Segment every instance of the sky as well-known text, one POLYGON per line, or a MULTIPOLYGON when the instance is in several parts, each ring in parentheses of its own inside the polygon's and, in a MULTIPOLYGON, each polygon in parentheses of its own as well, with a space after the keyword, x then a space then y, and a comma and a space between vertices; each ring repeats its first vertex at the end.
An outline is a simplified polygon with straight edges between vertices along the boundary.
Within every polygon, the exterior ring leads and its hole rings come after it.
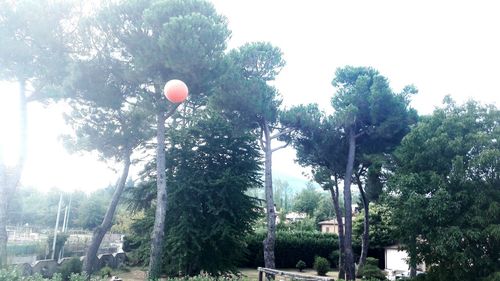
MULTIPOLYGON (((412 105, 421 114, 430 114, 434 108, 439 106, 445 96, 449 95, 459 103, 472 99, 485 103, 500 104, 500 36, 500 18, 498 14, 500 4, 493 1, 381 1, 273 0, 213 0, 217 11, 226 16, 232 36, 228 47, 235 48, 248 42, 267 41, 280 48, 287 63, 275 83, 282 96, 285 106, 310 103, 317 103, 326 111, 330 110, 330 100, 336 90, 330 85, 336 69, 347 65, 372 67, 388 78, 393 89, 399 92, 405 85, 414 84, 420 92, 413 98, 412 105)), ((62 103, 46 107, 33 103, 29 107, 28 157, 21 184, 45 190, 55 187, 66 190, 77 190, 90 191, 115 183, 117 176, 114 170, 115 164, 98 162, 95 154, 85 153, 70 155, 64 149, 58 137, 62 134, 70 132, 61 115, 66 109, 62 103)), ((0 151, 8 161, 14 162, 17 142, 15 138, 17 127, 16 85, 0 82, 0 151)), ((308 171, 294 163, 295 154, 291 148, 276 151, 273 157, 273 171, 276 178, 303 178, 302 173, 308 171)))

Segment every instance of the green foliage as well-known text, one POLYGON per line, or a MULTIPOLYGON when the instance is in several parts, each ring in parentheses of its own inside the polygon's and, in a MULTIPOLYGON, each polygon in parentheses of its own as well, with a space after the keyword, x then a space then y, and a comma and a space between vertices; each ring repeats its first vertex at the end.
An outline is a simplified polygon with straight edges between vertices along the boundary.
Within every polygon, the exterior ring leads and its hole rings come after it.
POLYGON ((71 275, 81 273, 82 269, 82 263, 78 257, 76 257, 72 258, 63 264, 58 270, 58 271, 61 275, 63 281, 67 281, 70 280, 71 275))
MULTIPOLYGON (((112 194, 112 189, 108 188, 104 188, 96 191, 88 195, 82 192, 77 191, 70 193, 64 192, 58 189, 52 189, 48 192, 42 192, 33 188, 26 187, 22 187, 17 190, 15 198, 16 204, 10 206, 9 214, 14 216, 9 216, 10 223, 17 225, 23 225, 27 224, 31 227, 48 227, 52 228, 54 226, 60 194, 63 193, 63 201, 67 206, 70 196, 72 199, 68 226, 71 228, 91 228, 97 224, 100 215, 102 219, 106 205, 112 194)), ((64 216, 61 216, 59 225, 62 225, 64 216)))
POLYGON ((431 116, 425 118, 403 141, 401 147, 397 150, 395 160, 396 168, 390 182, 390 197, 388 201, 393 209, 394 224, 398 226, 398 236, 409 252, 411 265, 423 261, 433 266, 429 276, 443 281, 477 280, 499 270, 500 246, 499 224, 500 218, 500 189, 499 191, 500 149, 498 140, 500 136, 500 111, 492 106, 482 106, 472 101, 460 107, 449 100, 444 108, 435 110, 431 116))
POLYGON ((45 253, 46 246, 42 243, 37 243, 35 244, 8 244, 7 247, 7 251, 10 257, 11 256, 24 256, 36 254, 37 255, 43 253, 45 253))
POLYGON ((319 201, 320 203, 321 194, 317 191, 312 183, 308 183, 306 188, 301 191, 301 192, 297 194, 294 200, 294 205, 293 207, 295 211, 300 212, 306 213, 309 217, 313 217, 314 213, 318 207, 319 201))
POLYGON ((295 266, 298 270, 299 269, 300 272, 304 271, 302 270, 306 268, 306 263, 304 261, 300 260, 299 260, 295 266))
POLYGON ((102 192, 93 192, 87 200, 82 203, 78 215, 79 223, 83 228, 91 230, 101 224, 103 218, 106 211, 106 206, 109 201, 106 197, 102 196, 102 192))
MULTIPOLYGON (((338 248, 338 240, 337 235, 317 232, 282 231, 278 231, 276 237, 275 258, 276 268, 294 268, 298 260, 302 260, 307 264, 313 265, 315 256, 323 256, 327 257, 330 253, 338 248)), ((247 245, 247 262, 240 264, 240 267, 254 267, 263 266, 263 247, 262 242, 266 236, 266 232, 252 234, 247 236, 245 242, 247 245)))
POLYGON ((340 250, 333 250, 328 257, 329 260, 332 266, 332 268, 338 268, 339 264, 340 250))
POLYGON ((329 220, 334 218, 335 217, 335 213, 332 201, 331 195, 330 195, 326 193, 322 193, 318 203, 318 205, 313 215, 315 220, 316 226, 321 221, 329 220))
POLYGON ((500 281, 500 271, 496 271, 498 272, 495 272, 491 274, 487 277, 482 280, 485 281, 500 281))
POLYGON ((292 205, 292 196, 291 188, 287 180, 273 179, 274 197, 275 202, 277 210, 278 210, 283 214, 288 212, 291 211, 292 205))
MULTIPOLYGON (((169 215, 166 222, 166 240, 165 267, 169 273, 176 273, 180 271, 188 275, 197 274, 201 270, 214 274, 237 270, 236 265, 243 259, 245 245, 243 241, 245 236, 251 229, 252 224, 258 215, 256 211, 257 201, 245 194, 247 190, 260 184, 260 164, 258 160, 260 156, 252 135, 234 130, 230 122, 218 114, 207 110, 202 112, 185 127, 170 133, 168 137, 171 142, 178 144, 166 150, 167 164, 167 184, 169 188, 168 199, 169 215)), ((139 252, 138 257, 144 261, 148 252, 144 244, 149 244, 149 233, 153 222, 151 217, 154 213, 147 208, 145 219, 137 221, 133 227, 134 235, 126 239, 125 250, 134 249, 139 252)), ((136 192, 151 192, 153 184, 144 183, 136 192)), ((141 199, 141 203, 145 196, 133 197, 141 199)))
MULTIPOLYGON (((61 274, 57 273, 50 279, 44 278, 41 275, 37 274, 30 276, 23 276, 19 271, 14 268, 7 268, 3 269, 0 269, 0 280, 3 281, 63 281, 61 274)), ((104 281, 107 279, 102 279, 98 277, 93 276, 89 280, 86 275, 78 274, 70 274, 69 279, 65 280, 73 281, 104 281)))
POLYGON ((305 218, 294 222, 280 222, 277 227, 278 230, 287 231, 309 232, 313 232, 317 231, 317 225, 314 219, 305 217, 307 218, 305 218))
MULTIPOLYGON (((69 237, 69 234, 65 233, 58 233, 56 239, 55 251, 56 255, 56 260, 58 257, 58 255, 69 237)), ((52 232, 50 235, 49 233, 47 240, 47 244, 49 251, 49 257, 53 256, 52 255, 53 243, 54 238, 54 234, 52 232)))
POLYGON ((104 267, 99 270, 99 271, 98 275, 104 278, 105 277, 111 277, 111 276, 113 269, 111 267, 107 266, 104 267))
POLYGON ((31 96, 37 100, 42 100, 56 97, 56 85, 61 82, 67 73, 66 66, 69 60, 69 42, 73 37, 67 31, 70 19, 74 14, 72 1, 38 1, 25 0, 21 1, 0 1, 0 39, 2 43, 0 47, 0 76, 1 80, 12 80, 24 83, 29 80, 35 91, 36 95, 31 96))
POLYGON ((362 269, 359 273, 362 276, 363 280, 386 280, 385 274, 383 272, 379 267, 378 269, 378 259, 373 258, 371 257, 367 257, 366 263, 362 269))
POLYGON ((268 84, 267 82, 274 80, 276 76, 284 65, 283 55, 280 49, 271 45, 270 43, 258 42, 256 43, 248 43, 237 49, 231 51, 228 56, 228 69, 225 75, 221 79, 221 93, 213 97, 213 104, 224 110, 225 114, 230 115, 237 119, 240 125, 249 128, 255 128, 256 122, 260 126, 267 122, 268 125, 276 123, 278 116, 278 108, 281 102, 278 92, 274 86, 268 84))
POLYGON ((318 256, 316 258, 315 256, 313 267, 316 271, 319 276, 325 276, 328 271, 330 270, 330 266, 329 261, 325 258, 318 256))
MULTIPOLYGON (((392 245, 396 243, 398 237, 397 236, 396 227, 392 221, 392 211, 387 205, 376 204, 370 203, 369 213, 370 231, 370 250, 383 250, 384 247, 392 245)), ((363 222, 364 218, 363 214, 358 214, 353 222, 353 236, 361 245, 361 236, 363 232, 363 222)))

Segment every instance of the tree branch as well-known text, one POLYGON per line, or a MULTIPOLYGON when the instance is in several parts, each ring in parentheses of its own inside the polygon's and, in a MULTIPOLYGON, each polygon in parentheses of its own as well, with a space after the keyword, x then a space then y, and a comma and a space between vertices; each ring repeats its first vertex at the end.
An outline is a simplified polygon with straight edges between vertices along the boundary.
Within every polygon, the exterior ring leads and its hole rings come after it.
POLYGON ((357 138, 365 134, 366 132, 367 131, 363 131, 359 133, 354 136, 354 138, 357 138))
POLYGON ((271 150, 271 152, 274 152, 281 149, 285 148, 289 145, 288 141, 286 144, 282 145, 271 150))
POLYGON ((288 128, 275 134, 270 137, 270 139, 275 139, 285 134, 292 132, 295 129, 291 128, 288 128))
POLYGON ((182 103, 176 103, 178 104, 173 104, 175 105, 168 110, 170 111, 167 111, 165 116, 165 120, 169 119, 176 111, 176 110, 180 105, 182 103))

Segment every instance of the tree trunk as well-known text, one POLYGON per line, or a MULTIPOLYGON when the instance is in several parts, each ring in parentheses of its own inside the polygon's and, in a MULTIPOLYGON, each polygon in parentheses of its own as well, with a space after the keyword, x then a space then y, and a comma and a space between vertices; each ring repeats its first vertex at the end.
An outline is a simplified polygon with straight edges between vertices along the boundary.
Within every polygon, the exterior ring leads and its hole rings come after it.
POLYGON ((167 196, 165 168, 165 128, 166 114, 160 109, 158 109, 157 118, 157 148, 156 152, 157 176, 157 197, 155 219, 152 236, 151 237, 151 245, 148 276, 148 280, 155 280, 159 279, 161 273, 162 253, 164 242, 164 233, 166 213, 167 203, 167 196))
POLYGON ((351 184, 353 172, 353 168, 355 155, 355 150, 356 142, 355 138, 354 129, 350 127, 349 132, 349 146, 347 162, 346 167, 346 172, 344 180, 344 197, 345 219, 345 236, 344 240, 345 252, 345 261, 346 281, 355 280, 355 269, 353 253, 352 246, 352 211, 351 207, 352 203, 351 190, 351 184))
POLYGON ((416 238, 412 237, 412 239, 410 239, 410 243, 408 243, 407 248, 408 246, 407 252, 408 250, 409 260, 410 278, 412 278, 416 277, 417 260, 416 247, 416 238))
POLYGON ((7 218, 8 204, 7 204, 9 200, 7 195, 10 193, 7 190, 7 173, 6 168, 1 161, 0 166, 0 225, 0 268, 3 268, 7 263, 7 251, 6 247, 8 239, 8 235, 6 230, 7 218))
POLYGON ((90 279, 90 275, 96 270, 97 253, 103 239, 107 231, 111 228, 114 215, 118 204, 126 184, 127 179, 131 162, 130 163, 131 150, 126 150, 123 161, 123 168, 122 173, 118 181, 110 203, 107 210, 102 222, 100 226, 96 227, 93 233, 92 239, 86 253, 83 265, 83 271, 88 274, 88 279, 90 279))
POLYGON ((268 268, 275 269, 275 254, 274 254, 276 235, 276 215, 274 205, 272 182, 272 159, 271 138, 269 128, 266 122, 263 122, 261 128, 264 134, 264 144, 263 148, 265 156, 265 194, 266 200, 267 222, 267 237, 263 242, 265 267, 268 268))
POLYGON ((362 186, 362 184, 358 177, 358 187, 361 195, 364 211, 364 224, 363 222, 364 230, 362 236, 362 246, 361 253, 358 264, 358 269, 357 273, 358 277, 362 274, 362 270, 366 262, 367 255, 369 246, 369 203, 365 192, 362 186))
POLYGON ((344 257, 345 253, 344 236, 344 224, 342 219, 343 215, 340 207, 339 196, 339 191, 338 187, 337 180, 335 180, 335 191, 332 186, 330 189, 330 191, 334 208, 336 214, 336 218, 338 226, 339 249, 339 272, 338 279, 345 279, 345 268, 344 257))
POLYGON ((19 83, 19 110, 20 126, 19 131, 20 135, 19 144, 19 156, 15 167, 11 168, 8 168, 3 161, 3 157, 0 156, 0 268, 4 267, 7 263, 7 252, 6 248, 8 239, 7 229, 6 231, 9 203, 13 195, 20 180, 26 157, 27 141, 27 109, 26 86, 26 80, 20 78, 19 83))

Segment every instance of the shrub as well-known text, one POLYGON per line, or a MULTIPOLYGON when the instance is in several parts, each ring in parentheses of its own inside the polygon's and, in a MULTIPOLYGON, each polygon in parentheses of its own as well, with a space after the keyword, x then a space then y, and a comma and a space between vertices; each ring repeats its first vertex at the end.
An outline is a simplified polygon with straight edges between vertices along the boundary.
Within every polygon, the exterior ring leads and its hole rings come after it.
POLYGON ((329 261, 325 258, 317 256, 314 261, 314 268, 317 272, 317 274, 321 276, 325 276, 328 271, 330 270, 330 266, 329 261))
POLYGON ((111 277, 112 270, 113 269, 107 266, 106 266, 102 268, 101 269, 99 272, 99 276, 104 277, 111 277))
POLYGON ((484 279, 483 281, 500 281, 500 271, 499 271, 492 273, 492 274, 485 278, 484 279))
MULTIPOLYGON (((53 278, 47 279, 43 278, 41 275, 37 274, 30 276, 23 276, 19 271, 14 268, 8 268, 6 269, 0 269, 0 280, 3 281, 62 281, 62 276, 58 273, 54 274, 53 278)), ((87 276, 73 273, 69 276, 69 281, 87 281, 87 276)), ((100 278, 92 277, 89 281, 106 281, 100 278)))
POLYGON ((371 264, 366 264, 363 268, 361 272, 361 276, 363 277, 363 280, 386 280, 386 277, 382 270, 378 268, 378 267, 371 264))
POLYGON ((302 270, 306 268, 306 263, 304 261, 300 260, 299 260, 296 265, 296 268, 299 269, 300 272, 304 271, 302 270))
POLYGON ((365 265, 360 272, 360 274, 363 278, 363 280, 386 280, 386 277, 382 270, 378 267, 378 259, 371 257, 367 257, 365 265))
POLYGON ((331 252, 329 256, 329 260, 332 266, 332 268, 338 268, 339 262, 340 252, 339 250, 335 250, 331 252))
MULTIPOLYGON (((338 239, 335 234, 315 232, 285 231, 278 231, 276 235, 275 260, 277 268, 291 268, 295 267, 298 260, 302 260, 308 265, 314 264, 314 257, 319 256, 328 257, 331 252, 338 249, 338 239)), ((262 242, 266 236, 266 232, 259 232, 247 236, 245 242, 247 245, 247 261, 239 265, 241 267, 258 267, 264 265, 263 256, 263 246, 262 242)))
POLYGON ((63 280, 66 281, 70 280, 70 276, 75 273, 81 273, 82 269, 82 264, 79 258, 75 257, 73 258, 72 258, 61 266, 58 271, 61 275, 63 280))

